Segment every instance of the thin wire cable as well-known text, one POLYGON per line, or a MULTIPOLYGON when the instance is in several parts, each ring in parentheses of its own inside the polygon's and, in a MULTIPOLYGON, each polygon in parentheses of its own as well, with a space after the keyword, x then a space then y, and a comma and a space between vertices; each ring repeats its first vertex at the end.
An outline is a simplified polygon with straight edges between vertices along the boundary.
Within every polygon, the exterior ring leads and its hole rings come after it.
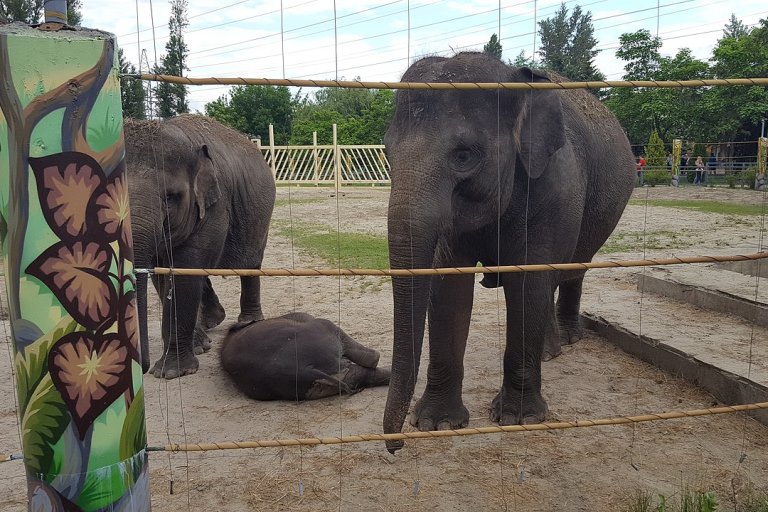
MULTIPOLYGON (((341 245, 340 238, 341 234, 340 217, 340 197, 341 193, 340 186, 342 178, 342 171, 340 167, 340 161, 337 153, 336 157, 338 166, 337 188, 335 192, 336 214, 337 214, 336 223, 336 244, 337 242, 338 267, 341 268, 341 245)), ((338 375, 341 376, 342 355, 341 336, 341 308, 342 286, 342 276, 338 275, 337 323, 337 335, 339 339, 338 360, 338 375)), ((335 79, 338 80, 338 44, 337 21, 337 9, 336 0, 333 1, 334 43, 335 79)), ((342 496, 343 476, 343 445, 340 445, 339 454, 339 479, 338 510, 341 511, 343 500, 342 496)), ((341 379, 338 383, 339 407, 339 429, 343 437, 343 402, 341 398, 343 394, 341 379)), ((338 140, 338 132, 333 143, 337 144, 338 140)))
MULTIPOLYGON (((497 208, 496 231, 497 243, 496 262, 498 265, 501 261, 500 247, 501 243, 501 211, 502 207, 501 200, 501 164, 500 141, 501 137, 500 106, 500 99, 501 91, 497 89, 496 100, 497 114, 496 119, 496 157, 497 185, 496 190, 497 208)), ((497 352, 499 356, 499 378, 500 382, 499 389, 503 389, 504 376, 503 353, 500 349, 502 345, 502 330, 500 296, 501 292, 499 284, 502 276, 497 274, 495 291, 496 299, 497 326, 497 352)), ((502 501, 505 511, 509 510, 506 496, 504 468, 505 463, 504 452, 504 437, 499 435, 499 473, 502 501)), ((501 0, 497 0, 498 14, 497 39, 500 45, 502 40, 501 27, 501 0)), ((504 77, 496 77, 500 80, 504 77)))

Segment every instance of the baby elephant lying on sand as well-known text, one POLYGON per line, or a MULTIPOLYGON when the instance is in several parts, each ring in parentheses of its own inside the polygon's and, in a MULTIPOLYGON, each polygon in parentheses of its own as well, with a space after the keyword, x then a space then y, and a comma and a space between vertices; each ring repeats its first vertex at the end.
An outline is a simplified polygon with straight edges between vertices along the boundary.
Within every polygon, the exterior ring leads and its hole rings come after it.
POLYGON ((387 368, 377 368, 379 353, 358 343, 329 320, 317 318, 305 313, 291 313, 273 319, 238 324, 231 328, 223 343, 220 356, 223 367, 238 388, 251 398, 258 400, 311 400, 345 393, 350 394, 355 393, 366 387, 388 385, 391 371, 387 368))

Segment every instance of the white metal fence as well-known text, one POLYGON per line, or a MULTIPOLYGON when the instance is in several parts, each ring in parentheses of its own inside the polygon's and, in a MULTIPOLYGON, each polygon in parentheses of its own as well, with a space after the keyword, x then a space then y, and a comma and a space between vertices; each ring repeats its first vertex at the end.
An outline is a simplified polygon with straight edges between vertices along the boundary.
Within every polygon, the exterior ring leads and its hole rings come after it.
POLYGON ((330 184, 337 187, 354 184, 373 185, 390 183, 390 166, 385 154, 383 145, 337 145, 336 125, 333 125, 333 145, 318 145, 315 133, 312 146, 274 146, 274 134, 270 125, 270 144, 265 146, 256 141, 273 173, 276 183, 293 184, 330 184))

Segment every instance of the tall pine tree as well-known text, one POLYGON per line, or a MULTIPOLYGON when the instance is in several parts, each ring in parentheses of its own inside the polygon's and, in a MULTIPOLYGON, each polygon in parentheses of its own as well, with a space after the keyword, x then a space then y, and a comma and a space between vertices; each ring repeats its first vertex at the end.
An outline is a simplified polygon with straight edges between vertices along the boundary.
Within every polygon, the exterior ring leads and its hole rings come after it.
MULTIPOLYGON (((166 54, 162 57, 160 66, 154 71, 159 74, 165 74, 179 76, 183 76, 183 72, 189 70, 186 64, 188 53, 188 49, 183 37, 183 31, 188 26, 187 13, 188 0, 171 0, 171 15, 169 21, 169 39, 166 45, 166 54)), ((155 90, 156 100, 156 112, 159 117, 167 118, 190 111, 187 98, 188 90, 184 84, 173 84, 162 82, 157 85, 155 90)))
POLYGON ((489 55, 494 56, 500 60, 501 60, 503 51, 501 43, 498 39, 497 34, 493 33, 488 43, 484 45, 483 52, 489 55))
POLYGON ((539 33, 541 40, 541 46, 538 52, 541 57, 541 65, 545 68, 555 72, 575 81, 604 80, 604 75, 594 66, 594 58, 599 51, 595 49, 597 41, 594 37, 594 28, 592 24, 590 11, 583 15, 580 5, 575 6, 570 16, 564 2, 553 17, 539 22, 539 33))

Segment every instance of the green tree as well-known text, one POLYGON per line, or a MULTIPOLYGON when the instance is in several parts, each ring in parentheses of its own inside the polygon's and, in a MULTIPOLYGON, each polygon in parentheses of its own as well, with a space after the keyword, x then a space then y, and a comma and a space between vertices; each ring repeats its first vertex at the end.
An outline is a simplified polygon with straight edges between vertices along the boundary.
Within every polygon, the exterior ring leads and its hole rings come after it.
POLYGON ((67 11, 68 25, 75 26, 81 25, 82 19, 82 4, 81 0, 67 0, 67 11))
POLYGON ((656 130, 653 130, 650 135, 647 144, 644 149, 646 157, 646 167, 652 169, 666 169, 666 153, 664 144, 662 140, 659 136, 656 130))
POLYGON ((269 124, 273 125, 275 140, 276 144, 284 145, 289 142, 291 131, 291 124, 293 112, 293 99, 288 88, 283 86, 277 87, 256 85, 234 86, 229 93, 205 105, 204 110, 207 115, 253 138, 260 137, 265 144, 269 139, 269 124))
POLYGON ((524 67, 533 68, 538 67, 533 57, 526 57, 524 50, 521 50, 514 60, 508 61, 508 64, 515 67, 524 67))
POLYGON ((36 24, 42 19, 44 0, 2 0, 0 3, 0 14, 10 22, 17 21, 29 24, 36 24))
POLYGON ((616 52, 616 56, 627 63, 624 66, 625 73, 624 80, 646 80, 651 79, 656 76, 659 71, 661 56, 659 52, 662 45, 662 40, 658 37, 653 37, 648 30, 642 29, 633 33, 624 33, 619 37, 620 47, 616 52))
MULTIPOLYGON (((124 117, 136 119, 146 119, 145 96, 143 85, 141 81, 136 79, 121 77, 120 79, 122 108, 124 117)), ((120 75, 133 74, 137 73, 135 66, 126 59, 121 48, 118 51, 120 75)))
POLYGON ((538 52, 541 58, 541 64, 544 68, 555 72, 575 81, 598 80, 604 80, 604 75, 594 66, 594 58, 600 51, 596 49, 597 41, 594 37, 594 28, 592 24, 590 12, 582 13, 581 7, 576 5, 569 17, 567 7, 562 3, 559 9, 552 18, 545 19, 539 22, 539 33, 541 40, 541 46, 538 52))
POLYGON ((503 51, 501 43, 499 41, 496 33, 493 33, 488 43, 485 44, 483 48, 483 52, 489 55, 494 56, 500 60, 502 59, 502 53, 503 51))
MULTIPOLYGON (((0 16, 11 22, 18 21, 30 24, 40 23, 43 19, 44 9, 44 0, 0 0, 0 16)), ((67 4, 68 24, 73 26, 80 25, 82 18, 81 10, 82 8, 81 0, 68 0, 67 4)))
MULTIPOLYGON (((169 21, 169 39, 166 45, 166 54, 162 57, 160 66, 155 69, 155 73, 182 76, 184 72, 189 70, 186 64, 188 49, 183 37, 183 31, 188 25, 187 13, 188 0, 171 0, 171 15, 169 21)), ((167 118, 190 111, 187 98, 188 90, 185 85, 160 82, 155 89, 157 103, 156 107, 157 115, 163 118, 167 118)))
POLYGON ((735 16, 735 14, 731 14, 729 21, 724 27, 723 36, 724 39, 734 38, 736 39, 750 35, 749 34, 749 29, 744 25, 742 21, 735 16))
POLYGON ((382 141, 394 109, 394 93, 390 90, 380 90, 328 88, 317 91, 313 96, 304 98, 296 104, 292 129, 291 144, 312 144, 312 133, 317 131, 319 144, 330 144, 332 140, 332 125, 337 124, 338 142, 342 144, 378 144, 382 141))

